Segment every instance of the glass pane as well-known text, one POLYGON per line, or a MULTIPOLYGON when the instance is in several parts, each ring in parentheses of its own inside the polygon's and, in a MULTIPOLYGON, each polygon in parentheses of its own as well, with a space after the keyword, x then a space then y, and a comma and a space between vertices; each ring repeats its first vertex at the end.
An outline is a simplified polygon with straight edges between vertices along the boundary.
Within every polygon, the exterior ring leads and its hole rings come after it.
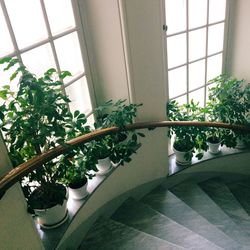
POLYGON ((171 70, 168 72, 169 90, 169 98, 171 99, 175 97, 185 93, 187 90, 187 68, 188 67, 184 66, 173 70, 171 70))
POLYGON ((94 129, 94 121, 95 123, 94 115, 90 115, 87 119, 87 121, 86 125, 88 125, 94 129))
POLYGON ((207 82, 212 79, 218 76, 222 73, 222 54, 218 54, 218 55, 210 57, 208 57, 207 62, 207 82))
POLYGON ((206 30, 207 29, 203 28, 190 32, 189 33, 189 61, 192 61, 200 58, 205 57, 206 49, 206 30))
POLYGON ((195 103, 199 102, 199 106, 204 107, 204 102, 205 90, 206 89, 202 88, 201 89, 194 91, 190 93, 189 94, 189 102, 190 100, 191 102, 192 98, 195 103))
POLYGON ((71 28, 75 27, 75 23, 71 0, 52 0, 54 1, 49 0, 45 0, 46 11, 48 16, 49 21, 51 30, 53 35, 62 32, 71 28))
POLYGON ((75 110, 79 110, 83 113, 87 114, 91 112, 92 108, 91 102, 90 99, 89 91, 87 83, 86 77, 82 77, 82 78, 70 85, 71 86, 66 87, 66 93, 69 97, 71 101, 70 105, 69 103, 70 109, 73 113, 75 110))
POLYGON ((220 23, 222 24, 213 25, 209 27, 208 32, 208 54, 211 55, 211 54, 219 52, 223 50, 224 34, 224 23, 220 23))
POLYGON ((11 53, 15 50, 14 49, 11 38, 10 37, 9 33, 4 17, 1 6, 0 8, 0 32, 1 42, 0 53, 0 57, 3 57, 10 53, 11 53))
POLYGON ((35 74, 39 77, 43 76, 44 72, 45 72, 50 68, 56 68, 56 67, 50 44, 45 44, 22 54, 21 56, 24 64, 29 70, 31 72, 35 74))
POLYGON ((48 37, 46 28, 45 23, 43 17, 41 6, 39 0, 27 0, 23 1, 9 0, 5 1, 6 5, 10 18, 16 37, 19 48, 23 48, 37 42, 47 38, 48 37))
POLYGON ((55 40, 55 45, 60 67, 62 71, 66 70, 71 71, 72 75, 76 75, 80 73, 84 72, 84 67, 81 54, 79 42, 78 37, 76 32, 73 33, 65 36, 55 40))
POLYGON ((189 90, 192 90, 197 88, 203 85, 204 85, 205 81, 205 60, 201 60, 194 63, 189 64, 189 90))
POLYGON ((186 34, 180 34, 182 35, 178 35, 167 38, 167 42, 168 60, 168 67, 170 68, 181 65, 185 63, 186 63, 186 55, 187 51, 186 44, 186 34))
POLYGON ((212 23, 224 20, 225 19, 226 5, 226 0, 210 0, 209 5, 209 23, 212 23))
POLYGON ((165 4, 166 18, 166 23, 168 26, 167 34, 172 34, 177 32, 184 31, 186 28, 186 0, 166 0, 165 4))
POLYGON ((3 65, 1 63, 0 68, 0 88, 5 85, 10 85, 12 91, 16 91, 17 89, 17 85, 19 81, 19 77, 17 76, 14 80, 10 81, 10 78, 11 76, 18 67, 19 65, 17 64, 9 69, 10 70, 4 71, 4 69, 7 64, 3 65))
POLYGON ((188 103, 187 102, 187 95, 182 95, 184 96, 181 96, 177 98, 173 99, 175 100, 181 105, 188 103))
POLYGON ((207 0, 189 0, 189 29, 196 28, 201 26, 206 25, 207 17, 207 0))

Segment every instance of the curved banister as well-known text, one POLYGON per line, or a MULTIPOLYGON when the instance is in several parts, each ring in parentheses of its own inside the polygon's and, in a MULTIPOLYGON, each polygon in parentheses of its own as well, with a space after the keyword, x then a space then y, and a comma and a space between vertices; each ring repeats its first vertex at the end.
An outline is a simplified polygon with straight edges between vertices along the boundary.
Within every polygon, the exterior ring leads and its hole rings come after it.
POLYGON ((0 179, 0 198, 4 195, 5 191, 15 184, 17 182, 24 176, 46 163, 60 155, 67 152, 71 150, 72 147, 70 147, 67 145, 74 146, 80 145, 85 143, 105 136, 111 134, 118 132, 125 131, 129 131, 139 129, 152 129, 160 127, 181 126, 211 127, 216 127, 229 129, 243 131, 250 134, 250 127, 248 126, 222 123, 218 122, 207 122, 185 121, 157 121, 155 122, 143 122, 131 124, 124 127, 125 128, 112 127, 94 131, 90 133, 80 136, 69 141, 64 145, 60 145, 25 162, 21 164, 15 168, 11 170, 0 179))

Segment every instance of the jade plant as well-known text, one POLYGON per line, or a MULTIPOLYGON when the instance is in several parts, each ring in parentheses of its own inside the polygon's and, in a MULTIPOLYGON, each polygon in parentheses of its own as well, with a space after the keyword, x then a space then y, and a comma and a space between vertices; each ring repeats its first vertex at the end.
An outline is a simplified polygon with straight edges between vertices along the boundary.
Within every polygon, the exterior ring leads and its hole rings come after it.
MULTIPOLYGON (((10 58, 5 58, 0 60, 0 64, 6 65, 5 70, 10 70, 14 65, 16 68, 10 78, 10 84, 4 85, 0 91, 0 97, 2 100, 0 107, 0 111, 1 129, 4 134, 5 141, 14 167, 46 151, 59 145, 65 145, 66 141, 80 134, 88 133, 91 129, 83 124, 87 123, 85 115, 76 110, 72 115, 69 109, 68 105, 70 101, 62 90, 64 78, 71 75, 68 71, 63 71, 58 75, 55 69, 50 69, 46 71, 42 77, 38 78, 33 74, 20 62, 16 59, 10 58), (19 80, 17 92, 11 91, 11 81, 18 77, 19 80)), ((64 177, 65 171, 61 171, 62 164, 58 159, 54 159, 29 174, 23 179, 22 184, 25 195, 31 208, 40 208, 49 207, 53 204, 62 204, 66 196, 66 189, 59 184, 59 179, 64 177)), ((63 168, 68 168, 65 164, 63 168)))

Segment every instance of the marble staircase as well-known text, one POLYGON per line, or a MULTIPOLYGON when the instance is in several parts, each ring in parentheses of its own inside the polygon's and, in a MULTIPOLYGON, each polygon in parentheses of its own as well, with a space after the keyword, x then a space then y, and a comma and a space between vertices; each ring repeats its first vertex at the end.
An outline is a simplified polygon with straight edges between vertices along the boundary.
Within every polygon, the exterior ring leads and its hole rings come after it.
POLYGON ((232 250, 250 249, 250 179, 229 181, 228 178, 216 177, 201 182, 187 181, 181 183, 168 189, 160 185, 138 201, 131 198, 127 199, 115 212, 110 218, 99 218, 94 224, 85 237, 79 249, 82 250, 166 250, 178 249, 207 250, 217 250, 221 249, 232 250))

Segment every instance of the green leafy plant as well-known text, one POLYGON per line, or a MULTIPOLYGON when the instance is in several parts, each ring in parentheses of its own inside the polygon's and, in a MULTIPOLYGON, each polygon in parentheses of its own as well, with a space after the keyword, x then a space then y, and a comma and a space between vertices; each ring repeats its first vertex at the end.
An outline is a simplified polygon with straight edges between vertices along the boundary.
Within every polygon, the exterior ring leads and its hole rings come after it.
MULTIPOLYGON (((11 81, 19 76, 18 90, 15 92, 11 91, 11 85, 4 85, 0 92, 1 103, 0 110, 1 129, 4 133, 5 141, 14 167, 58 145, 63 144, 68 140, 82 134, 87 133, 91 130, 88 126, 84 126, 86 119, 85 115, 76 110, 72 115, 69 109, 68 105, 70 101, 62 90, 64 78, 71 75, 67 70, 58 75, 55 69, 50 69, 44 73, 43 77, 38 78, 33 74, 29 72, 27 68, 16 59, 10 58, 5 58, 0 60, 0 64, 6 64, 5 70, 10 70, 14 65, 16 68, 10 78, 11 81)), ((67 162, 63 162, 59 159, 55 159, 45 164, 40 168, 31 173, 22 181, 22 185, 29 204, 37 204, 39 200, 43 203, 46 199, 38 199, 34 194, 41 196, 42 194, 51 193, 54 187, 55 195, 50 195, 57 202, 61 203, 62 194, 59 180, 64 177, 66 171, 62 171, 62 164, 65 163, 64 170, 67 169, 67 162)), ((48 206, 52 203, 48 199, 48 206)), ((44 204, 39 205, 44 207, 44 204)))
MULTIPOLYGON (((99 140, 96 140, 92 145, 93 154, 99 159, 109 157, 115 163, 119 163, 123 166, 125 162, 131 162, 131 156, 140 148, 141 144, 138 140, 138 137, 142 137, 146 136, 142 133, 134 131, 122 131, 115 134, 107 136, 99 140)), ((115 126, 122 128, 127 125, 132 124, 134 119, 136 116, 138 107, 139 107, 143 104, 126 104, 126 100, 118 100, 116 103, 111 100, 102 105, 98 107, 93 111, 96 117, 96 121, 94 125, 96 129, 100 129, 115 126)))
MULTIPOLYGON (((239 80, 235 78, 225 75, 221 75, 217 77, 208 82, 213 84, 213 87, 209 89, 209 100, 207 106, 209 111, 210 117, 213 117, 213 120, 233 124, 240 124, 245 125, 249 124, 250 96, 250 85, 243 80, 239 80)), ((224 129, 225 130, 220 130, 220 135, 222 139, 222 143, 229 147, 235 147, 236 143, 236 138, 245 139, 247 138, 247 135, 241 132, 237 131, 232 131, 224 129)))
MULTIPOLYGON (((172 126, 169 128, 168 135, 170 138, 175 137, 173 147, 177 150, 183 152, 187 152, 191 150, 192 152, 191 154, 187 153, 186 156, 187 160, 192 158, 193 153, 195 153, 194 149, 197 149, 196 158, 201 159, 203 155, 203 151, 207 151, 207 144, 205 143, 206 133, 205 135, 206 128, 197 127, 191 126, 172 126)), ((194 103, 192 99, 190 104, 179 105, 177 101, 173 100, 168 102, 166 108, 167 112, 167 116, 170 121, 204 121, 205 117, 203 113, 201 108, 199 107, 198 103, 194 103)))

